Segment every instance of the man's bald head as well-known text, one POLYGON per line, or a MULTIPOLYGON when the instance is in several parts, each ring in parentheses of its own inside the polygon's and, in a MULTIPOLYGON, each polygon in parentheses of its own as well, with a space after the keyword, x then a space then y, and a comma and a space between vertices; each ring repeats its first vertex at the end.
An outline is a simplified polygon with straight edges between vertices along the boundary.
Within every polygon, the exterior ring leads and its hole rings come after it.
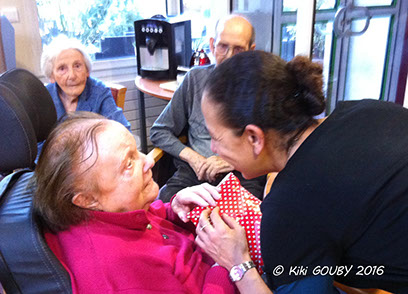
POLYGON ((235 15, 233 14, 224 17, 218 20, 215 27, 215 38, 216 40, 220 33, 224 30, 225 26, 230 27, 234 27, 241 30, 243 34, 247 35, 249 33, 250 38, 249 39, 249 47, 253 44, 255 43, 255 30, 251 23, 244 17, 239 15, 235 15))
POLYGON ((215 37, 210 39, 210 48, 216 60, 216 63, 219 64, 228 58, 236 54, 244 51, 253 50, 255 47, 255 32, 251 23, 244 17, 237 15, 229 15, 224 17, 217 22, 215 32, 215 37))

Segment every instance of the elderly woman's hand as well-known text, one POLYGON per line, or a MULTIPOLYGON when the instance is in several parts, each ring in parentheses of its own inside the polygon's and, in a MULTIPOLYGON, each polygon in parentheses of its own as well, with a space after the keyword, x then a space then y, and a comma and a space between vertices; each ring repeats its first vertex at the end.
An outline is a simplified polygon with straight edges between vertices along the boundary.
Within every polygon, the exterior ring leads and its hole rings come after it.
POLYGON ((221 197, 219 193, 219 188, 218 188, 207 183, 203 183, 203 184, 191 187, 186 188, 178 192, 171 202, 171 206, 173 211, 177 214, 182 221, 187 222, 187 213, 189 212, 197 206, 205 207, 210 206, 215 206, 217 200, 221 197))
POLYGON ((208 209, 204 210, 201 215, 196 231, 197 235, 196 239, 196 243, 211 257, 220 265, 229 270, 235 265, 251 260, 244 228, 233 218, 225 214, 220 216, 218 206, 212 212, 208 209))

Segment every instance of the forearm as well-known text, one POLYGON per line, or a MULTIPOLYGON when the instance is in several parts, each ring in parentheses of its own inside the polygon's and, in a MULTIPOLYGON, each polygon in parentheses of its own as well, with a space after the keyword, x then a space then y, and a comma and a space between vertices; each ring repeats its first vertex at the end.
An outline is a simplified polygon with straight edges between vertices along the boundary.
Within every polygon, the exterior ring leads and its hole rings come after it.
POLYGON ((189 147, 185 147, 179 154, 180 159, 181 159, 186 162, 196 171, 206 159, 205 157, 200 154, 189 147))
POLYGON ((185 90, 185 83, 183 82, 174 94, 171 101, 167 105, 154 123, 150 130, 150 139, 154 146, 161 148, 167 153, 175 157, 178 157, 180 152, 186 147, 178 138, 182 132, 188 125, 188 113, 186 109, 188 106, 187 99, 188 101, 188 96, 185 90))
POLYGON ((177 158, 182 150, 187 147, 178 139, 178 137, 173 134, 170 130, 164 128, 159 130, 158 126, 153 126, 150 131, 150 139, 154 146, 160 148, 164 151, 172 156, 177 158))
MULTIPOLYGON (((241 294, 250 294, 254 293, 265 294, 269 294, 273 293, 266 284, 259 273, 255 266, 247 271, 244 275, 241 280, 235 282, 235 283, 241 294)), ((235 256, 235 260, 234 265, 243 263, 242 262, 251 260, 249 253, 250 252, 246 252, 242 257, 235 256)), ((230 262, 226 268, 230 271, 233 266, 230 262)))

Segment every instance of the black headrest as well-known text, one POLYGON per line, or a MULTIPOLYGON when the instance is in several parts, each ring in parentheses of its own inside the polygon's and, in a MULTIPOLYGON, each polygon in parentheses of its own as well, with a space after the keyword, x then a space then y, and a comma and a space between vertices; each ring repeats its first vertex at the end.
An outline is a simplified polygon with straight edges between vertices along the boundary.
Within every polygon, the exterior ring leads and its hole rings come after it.
POLYGON ((37 152, 37 143, 45 140, 56 121, 57 117, 55 107, 49 92, 38 78, 28 71, 23 69, 14 69, 3 73, 0 78, 0 172, 9 172, 18 168, 22 168, 33 167, 37 152))
POLYGON ((24 170, 20 170, 5 178, 0 184, 0 234, 1 238, 0 247, 0 281, 8 293, 21 293, 28 294, 32 293, 53 294, 72 294, 71 282, 69 274, 51 251, 43 237, 37 218, 33 210, 32 201, 34 190, 32 178, 34 173, 24 170))

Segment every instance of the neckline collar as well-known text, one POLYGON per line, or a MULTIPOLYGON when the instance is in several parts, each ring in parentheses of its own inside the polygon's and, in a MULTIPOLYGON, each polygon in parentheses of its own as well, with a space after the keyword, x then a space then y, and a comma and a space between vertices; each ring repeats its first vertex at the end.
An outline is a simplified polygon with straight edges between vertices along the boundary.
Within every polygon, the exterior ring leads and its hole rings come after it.
POLYGON ((145 230, 150 221, 148 217, 148 213, 144 210, 138 210, 134 211, 119 213, 108 212, 98 211, 91 211, 91 216, 97 221, 111 224, 132 229, 141 230, 145 230))

